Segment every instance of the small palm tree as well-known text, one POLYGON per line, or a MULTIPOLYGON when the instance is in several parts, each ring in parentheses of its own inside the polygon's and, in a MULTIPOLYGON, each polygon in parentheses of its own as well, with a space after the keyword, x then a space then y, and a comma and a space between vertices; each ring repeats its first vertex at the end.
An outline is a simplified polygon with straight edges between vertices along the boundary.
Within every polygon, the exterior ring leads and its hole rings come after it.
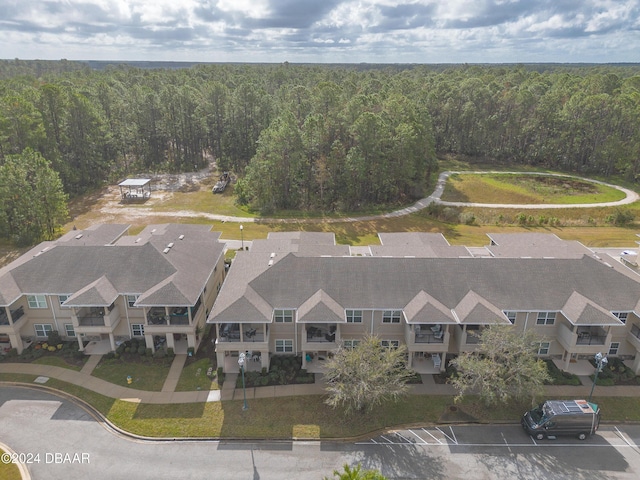
MULTIPOLYGON (((387 480, 378 470, 363 470, 359 463, 355 468, 351 468, 347 463, 343 467, 343 471, 334 470, 332 479, 337 480, 387 480)), ((332 480, 328 477, 325 477, 324 480, 332 480)))

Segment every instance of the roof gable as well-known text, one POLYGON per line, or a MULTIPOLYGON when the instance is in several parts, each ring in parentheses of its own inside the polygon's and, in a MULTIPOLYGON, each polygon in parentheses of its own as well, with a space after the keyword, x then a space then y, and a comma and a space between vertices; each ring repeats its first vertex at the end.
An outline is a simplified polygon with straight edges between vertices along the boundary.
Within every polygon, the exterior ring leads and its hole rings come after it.
POLYGON ((76 292, 64 302, 64 306, 72 307, 91 306, 109 306, 117 299, 118 293, 112 283, 104 276, 103 276, 76 292))

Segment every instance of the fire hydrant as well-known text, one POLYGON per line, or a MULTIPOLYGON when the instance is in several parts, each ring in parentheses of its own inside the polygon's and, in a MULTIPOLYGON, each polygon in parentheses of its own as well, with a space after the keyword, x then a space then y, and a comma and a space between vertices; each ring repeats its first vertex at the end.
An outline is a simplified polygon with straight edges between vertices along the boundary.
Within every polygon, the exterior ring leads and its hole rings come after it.
POLYGON ((132 384, 132 378, 129 374, 129 376, 127 376, 127 384, 130 384, 128 385, 132 384))

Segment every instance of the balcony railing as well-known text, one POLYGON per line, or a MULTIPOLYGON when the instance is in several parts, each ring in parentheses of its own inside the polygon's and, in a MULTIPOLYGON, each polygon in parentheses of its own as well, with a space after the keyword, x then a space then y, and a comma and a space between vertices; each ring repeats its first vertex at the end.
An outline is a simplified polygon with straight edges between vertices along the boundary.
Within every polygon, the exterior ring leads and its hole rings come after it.
POLYGON ((442 333, 436 334, 423 332, 425 333, 415 333, 415 343, 444 343, 444 337, 442 333))
POLYGON ((599 328, 579 330, 578 329, 577 334, 576 345, 604 345, 607 337, 606 333, 603 329, 599 328))
MULTIPOLYGON (((22 305, 18 308, 10 311, 11 317, 14 324, 24 315, 24 307, 22 305)), ((9 321, 8 317, 4 308, 0 309, 0 325, 9 325, 9 321)))
POLYGON ((79 326, 105 326, 105 308, 99 307, 83 307, 78 310, 76 315, 77 317, 79 326))
POLYGON ((80 327, 95 326, 105 326, 104 316, 94 315, 85 315, 87 316, 78 317, 78 322, 80 327))
POLYGON ((332 325, 325 328, 311 326, 306 329, 306 336, 307 342, 313 342, 328 343, 335 342, 336 331, 336 327, 332 325))

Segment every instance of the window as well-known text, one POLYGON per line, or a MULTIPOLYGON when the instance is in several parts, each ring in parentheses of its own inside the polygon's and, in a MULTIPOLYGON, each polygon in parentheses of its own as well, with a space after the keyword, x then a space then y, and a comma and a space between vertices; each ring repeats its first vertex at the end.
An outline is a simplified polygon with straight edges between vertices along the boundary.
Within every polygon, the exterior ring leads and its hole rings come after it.
POLYGON ((343 340, 343 347, 346 348, 351 349, 357 346, 360 342, 360 340, 343 340))
POLYGON ((293 340, 289 339, 276 339, 275 342, 275 349, 277 353, 292 353, 293 351, 293 340))
POLYGON ((510 311, 506 311, 504 312, 511 324, 514 324, 516 319, 516 312, 510 311))
POLYGON ((131 327, 132 332, 132 336, 144 336, 144 324, 132 324, 131 327))
POLYGON ((140 295, 126 295, 127 303, 129 308, 136 308, 134 304, 138 300, 139 296, 140 295))
POLYGON ((349 323, 362 323, 362 310, 346 310, 346 321, 349 323))
POLYGON ((381 345, 386 348, 393 348, 395 349, 399 348, 399 341, 397 340, 381 340, 381 345))
POLYGON ((71 295, 69 294, 67 295, 58 295, 59 305, 64 308, 70 308, 68 307, 64 307, 63 304, 71 295))
POLYGON ((29 308, 36 309, 42 309, 47 308, 46 296, 42 295, 27 295, 28 304, 29 308))
POLYGON ((608 354, 611 355, 618 355, 618 351, 620 346, 620 342, 611 342, 608 354))
POLYGON ((538 355, 548 355, 549 353, 550 346, 550 342, 540 342, 538 350, 538 355))
POLYGON ((539 312, 537 318, 536 324, 539 325, 553 325, 555 321, 556 316, 556 312, 539 312))
POLYGON ((49 334, 52 330, 52 324, 35 324, 34 327, 36 336, 39 337, 48 337, 49 334))
POLYGON ((73 325, 74 324, 65 324, 65 332, 67 337, 76 337, 75 331, 73 325))
POLYGON ((399 310, 394 310, 392 311, 388 310, 383 312, 383 323, 400 323, 400 320, 402 312, 399 310))
POLYGON ((614 316, 615 316, 625 325, 628 317, 628 312, 612 312, 614 316))
POLYGON ((277 323, 289 323, 293 322, 293 310, 287 310, 278 309, 274 310, 274 321, 277 323))

